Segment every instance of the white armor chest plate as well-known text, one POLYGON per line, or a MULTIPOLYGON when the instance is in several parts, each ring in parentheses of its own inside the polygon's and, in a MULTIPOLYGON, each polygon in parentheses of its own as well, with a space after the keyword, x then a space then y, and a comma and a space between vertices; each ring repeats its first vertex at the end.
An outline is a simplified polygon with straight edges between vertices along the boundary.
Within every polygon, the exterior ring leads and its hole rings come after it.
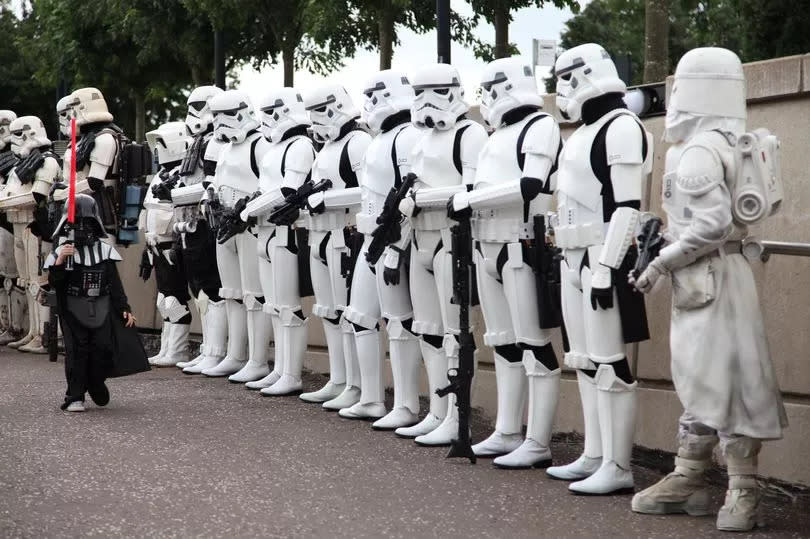
MULTIPOLYGON (((502 183, 518 181, 523 176, 518 161, 518 140, 526 124, 534 115, 530 115, 521 121, 495 130, 486 142, 479 158, 474 184, 476 190, 502 183)), ((531 221, 533 215, 539 212, 542 205, 537 196, 529 206, 529 223, 523 221, 524 211, 522 203, 513 207, 477 210, 473 212, 472 223, 473 237, 480 241, 496 242, 500 243, 517 241, 521 239, 530 239, 534 237, 531 221)))
MULTIPOLYGON (((450 130, 429 130, 420 141, 413 155, 413 171, 417 175, 420 186, 426 188, 450 187, 462 184, 463 178, 456 167, 453 158, 456 133, 467 124, 461 124, 450 130)), ((424 209, 411 219, 412 226, 418 230, 439 230, 451 225, 446 214, 446 208, 431 209, 424 209)))
POLYGON ((258 179, 251 166, 251 149, 255 140, 263 136, 259 133, 253 133, 241 144, 229 144, 224 147, 220 155, 214 180, 220 202, 227 208, 233 207, 238 200, 255 192, 258 186, 258 179))
MULTIPOLYGON (((315 183, 328 178, 332 183, 331 191, 345 189, 345 184, 340 174, 340 160, 344 149, 355 134, 351 134, 335 142, 329 141, 321 149, 316 156, 312 171, 312 178, 315 183)), ((316 231, 324 231, 337 230, 353 224, 355 216, 345 208, 337 208, 332 210, 327 210, 323 213, 314 215, 308 214, 307 221, 307 228, 316 231)))
POLYGON ((286 150, 297 138, 293 138, 277 143, 271 143, 261 163, 261 172, 258 183, 259 189, 264 193, 279 189, 283 186, 284 180, 284 176, 282 173, 282 164, 286 150))
POLYGON ((409 124, 405 124, 405 127, 399 126, 387 132, 378 134, 371 142, 365 154, 361 186, 362 190, 361 208, 357 215, 357 222, 358 230, 365 234, 371 233, 376 227, 376 218, 382 210, 384 202, 388 193, 395 183, 395 168, 392 158, 392 146, 397 135, 403 128, 408 128, 409 124))

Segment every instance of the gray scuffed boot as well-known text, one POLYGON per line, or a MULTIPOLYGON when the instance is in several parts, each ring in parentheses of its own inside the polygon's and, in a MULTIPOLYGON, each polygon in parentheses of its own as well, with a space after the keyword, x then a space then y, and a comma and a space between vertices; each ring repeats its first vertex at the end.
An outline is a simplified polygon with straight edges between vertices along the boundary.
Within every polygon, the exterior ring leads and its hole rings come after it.
POLYGON ((631 506, 634 512, 646 514, 677 514, 684 513, 694 516, 710 515, 708 484, 703 473, 711 464, 712 449, 717 444, 717 438, 714 434, 704 435, 685 433, 679 437, 679 447, 675 462, 675 470, 650 487, 634 495, 631 506))
POLYGON ((740 437, 722 441, 728 469, 729 481, 724 504, 720 509, 717 516, 716 526, 718 530, 725 531, 742 532, 751 530, 758 526, 764 526, 760 511, 761 494, 756 479, 758 463, 758 455, 761 445, 761 441, 750 438, 740 437))

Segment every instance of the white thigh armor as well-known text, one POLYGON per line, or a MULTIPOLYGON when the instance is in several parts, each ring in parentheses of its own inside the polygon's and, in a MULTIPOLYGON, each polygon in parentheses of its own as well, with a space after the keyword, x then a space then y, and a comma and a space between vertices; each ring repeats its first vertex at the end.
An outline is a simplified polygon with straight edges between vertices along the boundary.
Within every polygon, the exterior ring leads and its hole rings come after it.
MULTIPOLYGON (((380 298, 375 274, 371 270, 365 258, 371 237, 366 236, 361 250, 357 258, 353 275, 351 288, 353 292, 351 296, 350 304, 344 314, 345 318, 352 323, 368 329, 375 328, 379 322, 381 315, 380 298)), ((379 261, 378 266, 383 265, 379 261)))

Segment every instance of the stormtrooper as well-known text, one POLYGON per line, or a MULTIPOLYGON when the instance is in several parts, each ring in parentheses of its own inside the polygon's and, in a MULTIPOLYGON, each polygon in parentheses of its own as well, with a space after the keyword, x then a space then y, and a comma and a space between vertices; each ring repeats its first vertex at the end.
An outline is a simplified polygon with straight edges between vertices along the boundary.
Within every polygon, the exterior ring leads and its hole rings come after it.
POLYGON ((160 167, 153 177, 145 197, 141 214, 141 227, 145 235, 146 246, 144 251, 141 276, 147 281, 154 266, 158 290, 157 309, 163 320, 160 349, 158 354, 149 358, 150 365, 161 367, 174 366, 179 362, 188 360, 188 339, 191 320, 191 313, 188 308, 190 297, 184 269, 185 261, 174 249, 175 239, 173 228, 174 222, 174 211, 170 202, 163 201, 157 196, 161 191, 161 187, 173 181, 173 176, 179 173, 178 168, 189 146, 189 141, 184 122, 169 122, 162 125, 156 130, 146 133, 146 139, 160 167))
POLYGON ((328 191, 309 196, 306 224, 309 231, 310 255, 310 272, 315 298, 312 314, 322 318, 329 356, 330 378, 324 387, 316 391, 302 394, 300 398, 308 402, 323 403, 324 409, 336 411, 354 405, 360 399, 360 375, 351 323, 343 315, 348 305, 349 291, 345 270, 357 261, 353 257, 357 236, 354 215, 359 208, 361 194, 358 178, 365 153, 372 138, 358 126, 357 120, 360 114, 345 89, 338 85, 325 85, 306 95, 304 100, 312 126, 312 134, 316 141, 323 144, 313 164, 312 180, 330 179, 332 186, 328 191))
POLYGON ((247 387, 260 390, 263 396, 280 396, 300 392, 302 388, 301 378, 307 341, 307 319, 302 312, 299 276, 298 246, 294 222, 270 222, 268 218, 272 210, 284 202, 287 197, 294 195, 309 177, 315 154, 312 142, 307 136, 309 122, 303 100, 299 92, 293 88, 281 88, 268 93, 261 104, 262 130, 270 145, 261 163, 258 196, 248 203, 241 217, 246 221, 252 218, 257 221, 258 237, 256 248, 264 304, 249 323, 256 338, 255 350, 251 349, 251 361, 255 361, 257 378, 262 378, 247 387), (274 370, 268 373, 266 354, 272 320, 276 344, 274 370))
POLYGON ((732 51, 719 48, 697 48, 686 53, 677 65, 665 123, 665 139, 672 144, 666 155, 662 203, 667 215, 666 245, 637 279, 630 278, 638 289, 647 292, 665 275, 671 276, 673 296, 670 338, 672 379, 684 410, 679 422, 674 472, 632 498, 633 511, 654 514, 679 513, 710 515, 708 484, 702 472, 711 465, 713 449, 719 443, 728 468, 729 481, 724 504, 717 515, 717 529, 727 531, 747 531, 759 524, 761 495, 756 481, 757 461, 763 440, 781 439, 787 421, 769 352, 765 328, 752 271, 740 248, 749 227, 777 211, 782 197, 777 138, 762 129, 746 133, 746 84, 741 61, 732 51))
POLYGON ((202 334, 202 342, 197 356, 189 362, 179 362, 176 366, 189 374, 197 374, 221 361, 226 352, 227 320, 224 301, 219 294, 221 283, 216 261, 216 237, 202 211, 202 201, 207 185, 213 181, 217 160, 224 143, 214 136, 214 117, 210 107, 210 99, 222 93, 221 89, 215 86, 201 86, 191 92, 187 101, 186 131, 194 139, 184 157, 174 182, 161 192, 161 196, 171 201, 175 215, 174 231, 176 238, 175 250, 182 259, 187 281, 200 314, 202 334))
POLYGON ((458 367, 458 306, 452 304, 453 280, 450 227, 453 223, 447 216, 447 202, 454 194, 472 188, 479 154, 487 140, 487 133, 482 125, 464 117, 470 107, 464 100, 464 94, 457 69, 445 64, 435 64, 419 69, 411 81, 416 95, 412 108, 412 120, 425 133, 415 148, 412 158, 412 172, 418 177, 411 194, 399 204, 400 211, 409 219, 412 230, 409 273, 411 298, 414 312, 413 333, 421 336, 420 345, 428 380, 430 407, 428 414, 415 426, 398 428, 394 433, 403 437, 415 438, 418 444, 427 446, 446 445, 458 436, 458 420, 454 394, 440 398, 435 391, 448 385, 447 370, 458 367))
POLYGON ((554 478, 577 481, 568 486, 573 493, 598 495, 633 490, 633 478, 630 466, 636 407, 636 387, 626 355, 626 344, 648 338, 643 297, 627 285, 626 276, 637 257, 632 241, 636 228, 643 184, 651 168, 653 149, 651 138, 635 115, 626 109, 623 99, 625 88, 608 53, 598 44, 585 44, 564 52, 556 61, 557 87, 557 104, 563 116, 573 121, 582 120, 583 124, 567 140, 560 158, 557 189, 558 203, 555 239, 564 256, 561 265, 563 314, 570 348, 565 357, 566 366, 576 369, 584 416, 585 445, 583 454, 573 463, 548 469, 547 473, 554 478))
POLYGON ((201 374, 213 377, 231 376, 230 380, 235 383, 243 383, 262 378, 267 372, 265 349, 269 346, 269 331, 263 309, 265 299, 260 280, 257 256, 257 236, 247 226, 231 227, 240 219, 240 215, 250 197, 257 190, 261 162, 271 146, 258 129, 260 125, 249 97, 240 90, 228 90, 209 99, 209 106, 215 118, 214 136, 227 144, 220 151, 213 182, 206 192, 206 211, 211 213, 219 228, 216 255, 222 286, 218 293, 225 303, 228 331, 226 355, 220 362, 209 367, 205 364, 210 357, 212 363, 215 356, 206 357, 196 368, 204 367, 201 374))
POLYGON ((553 117, 541 111, 543 101, 538 93, 531 67, 519 57, 495 60, 486 67, 482 76, 482 113, 488 125, 494 129, 480 156, 475 176, 474 190, 454 195, 450 209, 453 217, 468 215, 472 218, 472 235, 478 246, 474 254, 477 271, 477 287, 485 322, 484 344, 494 348, 497 395, 497 414, 495 430, 488 438, 472 447, 477 456, 496 457, 494 465, 505 468, 546 467, 551 462, 550 439, 559 389, 560 368, 551 343, 551 329, 542 327, 539 310, 550 308, 538 300, 533 251, 545 245, 545 238, 538 227, 550 206, 557 160, 561 143, 559 127, 553 117), (523 439, 522 426, 527 388, 529 398, 527 434, 523 439))
POLYGON ((43 215, 43 210, 52 186, 59 179, 60 169, 57 158, 50 150, 51 144, 41 120, 33 116, 24 116, 16 119, 9 124, 11 148, 19 160, 9 175, 0 193, 0 211, 5 211, 14 233, 14 254, 18 275, 18 285, 27 291, 29 327, 28 333, 20 339, 7 344, 22 351, 45 354, 47 350, 43 343, 44 325, 49 319, 50 312, 49 307, 39 304, 40 290, 47 287, 48 277, 42 266, 42 258, 50 252, 50 236, 47 232, 47 212, 43 215))
POLYGON ((403 264, 410 233, 404 225, 401 235, 403 241, 398 245, 390 245, 372 268, 368 263, 366 256, 387 196, 391 189, 400 187, 404 177, 410 172, 411 154, 422 133, 411 124, 411 107, 414 97, 413 89, 404 74, 393 70, 385 70, 374 75, 366 85, 363 115, 368 126, 375 135, 366 152, 361 182, 362 196, 361 206, 356 218, 358 232, 364 234, 364 241, 354 269, 350 305, 343 315, 353 324, 361 378, 361 397, 357 403, 338 412, 342 417, 354 419, 377 419, 372 426, 376 429, 393 429, 417 423, 419 409, 418 395, 420 351, 418 338, 412 331, 413 315, 407 278, 403 264), (378 322, 381 317, 386 321, 394 386, 394 407, 388 414, 384 403, 383 359, 380 353, 379 328, 378 322))
MULTIPOLYGON (((18 276, 14 252, 14 239, 13 226, 4 212, 0 210, 0 345, 5 345, 18 340, 23 335, 25 322, 25 290, 19 287, 17 281, 18 276)), ((11 149, 11 133, 8 126, 16 119, 16 114, 9 110, 0 110, 0 186, 4 186, 8 175, 19 160, 17 156, 11 149)))
MULTIPOLYGON (((118 218, 115 209, 119 187, 117 166, 120 152, 119 139, 122 135, 121 129, 113 123, 113 117, 101 92, 95 88, 83 88, 72 92, 69 106, 76 118, 77 127, 81 134, 81 139, 77 141, 76 186, 76 193, 90 194, 96 200, 106 231, 110 233, 108 242, 114 241, 118 218)), ((63 162, 63 178, 68 179, 71 168, 71 157, 68 149, 63 162)), ((68 189, 60 189, 54 193, 53 199, 64 202, 68 195, 68 189)), ((68 122, 66 126, 69 135, 69 117, 62 118, 60 113, 60 130, 64 120, 68 122)))

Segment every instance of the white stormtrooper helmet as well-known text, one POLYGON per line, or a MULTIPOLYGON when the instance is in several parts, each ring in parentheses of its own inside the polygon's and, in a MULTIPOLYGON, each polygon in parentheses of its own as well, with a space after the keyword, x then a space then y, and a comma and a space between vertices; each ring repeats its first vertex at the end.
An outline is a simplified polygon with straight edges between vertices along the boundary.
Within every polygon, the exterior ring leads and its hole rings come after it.
POLYGON ((364 92, 365 100, 363 111, 363 119, 372 131, 379 132, 384 121, 391 116, 402 111, 410 110, 414 97, 413 89, 404 73, 393 70, 383 70, 374 75, 366 84, 364 92))
POLYGON ((292 128, 303 125, 309 127, 310 121, 301 94, 294 88, 285 87, 268 92, 260 104, 260 108, 262 115, 262 132, 267 139, 274 142, 280 142, 284 134, 292 128))
POLYGON ((210 107, 209 101, 214 96, 223 93, 223 90, 215 86, 202 86, 194 89, 189 96, 187 102, 187 115, 185 120, 185 124, 190 135, 195 136, 205 132, 214 124, 214 117, 210 107))
POLYGON ((161 166, 169 163, 181 161, 185 155, 189 145, 189 136, 186 130, 187 123, 178 121, 164 123, 155 130, 146 133, 146 140, 152 152, 157 154, 158 162, 161 166))
POLYGON ((480 111, 487 124, 493 128, 499 127, 503 122, 503 116, 508 112, 522 106, 530 106, 543 107, 543 100, 537 90, 537 86, 530 63, 518 57, 496 59, 488 64, 484 69, 481 80, 481 104, 480 111))
POLYGON ((99 122, 113 122, 113 116, 109 111, 105 100, 101 92, 95 88, 83 88, 74 91, 71 95, 73 98, 72 105, 77 121, 77 126, 82 126, 88 124, 99 122))
POLYGON ((589 100, 610 93, 618 93, 623 95, 626 91, 626 85, 619 77, 615 65, 606 50, 598 44, 589 43, 575 47, 564 52, 558 57, 555 66, 555 74, 557 78, 556 91, 556 103, 563 117, 568 120, 576 121, 581 118, 583 104, 589 100))
POLYGON ((12 122, 17 118, 16 114, 10 110, 0 110, 0 150, 3 150, 10 144, 11 134, 9 127, 12 122))
POLYGON ((237 144, 243 143, 248 134, 260 125, 251 101, 245 92, 238 90, 229 90, 212 97, 209 101, 209 105, 214 116, 215 136, 225 142, 231 142, 237 144))
POLYGON ((665 139, 673 143, 688 138, 693 131, 717 129, 732 132, 739 135, 745 131, 746 109, 746 84, 742 63, 736 54, 727 49, 711 47, 692 49, 681 58, 677 66, 667 107, 665 139))
POLYGON ((469 110, 469 106, 464 100, 464 92, 460 82, 460 78, 457 69, 447 64, 433 64, 420 69, 414 74, 412 81, 415 97, 412 107, 412 120, 417 127, 444 130, 450 129, 455 125, 458 118, 469 110))
POLYGON ((304 103, 312 125, 311 130, 314 138, 321 143, 337 139, 343 126, 350 121, 358 118, 360 113, 354 104, 345 88, 339 85, 327 85, 319 88, 305 96, 304 103))
POLYGON ((59 130, 62 135, 69 138, 71 134, 71 120, 73 116, 73 106, 72 106, 74 98, 72 94, 68 94, 59 100, 56 105, 56 111, 58 118, 59 126, 59 130))
POLYGON ((29 155, 32 150, 46 146, 50 146, 51 142, 47 135, 43 122, 37 116, 24 116, 18 118, 11 122, 9 128, 11 135, 10 139, 12 151, 20 157, 25 157, 29 155))

